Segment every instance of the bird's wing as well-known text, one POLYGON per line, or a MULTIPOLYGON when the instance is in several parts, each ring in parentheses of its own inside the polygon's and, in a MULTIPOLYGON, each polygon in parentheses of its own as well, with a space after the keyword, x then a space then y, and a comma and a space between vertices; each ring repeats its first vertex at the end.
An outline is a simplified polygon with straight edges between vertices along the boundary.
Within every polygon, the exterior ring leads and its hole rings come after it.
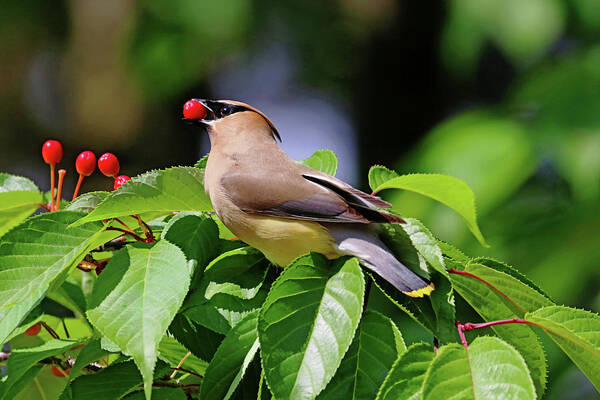
POLYGON ((255 170, 251 173, 235 170, 222 176, 221 181, 224 191, 233 203, 245 212, 256 214, 270 215, 286 218, 327 222, 364 223, 378 222, 399 223, 404 222, 401 218, 383 211, 376 209, 376 205, 389 206, 386 202, 357 190, 346 184, 327 175, 314 173, 311 169, 294 168, 275 170, 267 168, 259 172, 255 170), (376 199, 369 202, 370 197, 376 199))

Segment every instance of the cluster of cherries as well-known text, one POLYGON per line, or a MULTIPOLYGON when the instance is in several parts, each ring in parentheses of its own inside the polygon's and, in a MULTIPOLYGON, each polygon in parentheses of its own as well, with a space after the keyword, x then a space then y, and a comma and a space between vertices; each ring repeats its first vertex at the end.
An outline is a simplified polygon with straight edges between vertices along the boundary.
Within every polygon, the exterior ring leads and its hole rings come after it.
MULTIPOLYGON (((131 179, 128 175, 119 175, 120 167, 119 161, 115 155, 111 153, 105 153, 96 161, 96 157, 94 153, 88 150, 80 153, 75 162, 76 170, 79 176, 73 195, 72 200, 76 198, 79 192, 84 177, 91 175, 94 171, 97 163, 98 167, 103 174, 114 179, 114 190, 118 189, 122 184, 131 179)), ((55 166, 62 160, 63 150, 61 143, 56 140, 47 140, 42 147, 42 155, 44 162, 50 166, 51 176, 51 202, 47 207, 48 211, 55 211, 60 209, 60 202, 64 177, 67 171, 63 169, 58 170, 58 175, 57 196, 54 195, 55 189, 55 166)))

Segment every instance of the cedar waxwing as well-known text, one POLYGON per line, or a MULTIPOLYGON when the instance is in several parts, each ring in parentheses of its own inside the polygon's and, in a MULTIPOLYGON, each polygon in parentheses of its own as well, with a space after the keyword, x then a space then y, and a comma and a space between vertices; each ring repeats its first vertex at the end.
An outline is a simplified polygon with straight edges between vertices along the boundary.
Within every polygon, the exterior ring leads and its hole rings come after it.
POLYGON ((358 190, 338 179, 303 165, 289 158, 278 145, 279 133, 270 120, 261 111, 238 101, 192 99, 187 106, 198 102, 206 108, 201 110, 201 118, 186 116, 188 121, 205 127, 210 138, 211 148, 206 167, 204 181, 205 189, 219 218, 239 239, 260 250, 272 263, 284 267, 301 255, 311 252, 318 252, 331 259, 346 255, 356 256, 367 267, 395 286, 399 290, 412 297, 422 297, 430 294, 435 286, 414 273, 400 262, 377 236, 373 224, 382 223, 400 224, 404 222, 400 217, 381 210, 392 206, 381 199, 358 190))

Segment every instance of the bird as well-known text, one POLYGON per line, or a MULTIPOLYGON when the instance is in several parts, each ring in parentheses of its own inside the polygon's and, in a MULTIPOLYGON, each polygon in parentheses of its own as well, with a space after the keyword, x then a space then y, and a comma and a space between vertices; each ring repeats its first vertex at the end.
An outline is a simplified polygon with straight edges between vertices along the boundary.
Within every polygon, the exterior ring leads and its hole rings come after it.
POLYGON ((397 224, 406 223, 402 218, 388 211, 392 205, 378 197, 359 190, 337 178, 303 165, 290 158, 279 145, 281 138, 275 126, 264 113, 248 104, 232 100, 210 100, 194 98, 184 105, 184 121, 205 128, 210 140, 210 150, 205 168, 204 187, 217 215, 224 225, 242 241, 260 250, 271 263, 285 267, 298 257, 311 252, 321 253, 330 260, 348 255, 357 257, 363 265, 390 283, 398 290, 411 297, 429 296, 435 288, 433 283, 416 274, 401 263, 377 235, 377 225, 382 223, 397 224))

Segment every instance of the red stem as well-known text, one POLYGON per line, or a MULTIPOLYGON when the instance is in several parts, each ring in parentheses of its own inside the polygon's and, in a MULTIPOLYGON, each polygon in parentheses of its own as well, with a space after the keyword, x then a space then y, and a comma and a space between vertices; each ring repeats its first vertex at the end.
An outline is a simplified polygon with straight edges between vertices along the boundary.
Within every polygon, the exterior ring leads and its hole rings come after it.
POLYGON ((502 296, 520 310, 521 312, 526 313, 525 309, 524 309, 513 301, 512 299, 500 290, 490 283, 483 279, 471 273, 452 268, 447 271, 450 273, 466 276, 473 278, 483 283, 502 296))
POLYGON ((55 188, 55 164, 50 164, 51 182, 51 206, 50 210, 54 210, 55 200, 54 194, 55 188))
POLYGON ((525 324, 534 326, 538 326, 537 324, 520 318, 510 318, 512 319, 499 320, 482 323, 472 323, 468 322, 464 324, 458 321, 455 322, 462 345, 466 348, 468 348, 468 343, 464 332, 498 325, 509 324, 525 324))
POLYGON ((143 238, 134 233, 135 232, 127 231, 127 230, 115 227, 107 227, 106 230, 109 230, 121 232, 128 235, 132 236, 136 241, 145 242, 146 239, 143 238))
POLYGON ((74 191, 72 200, 76 200, 75 199, 77 196, 81 186, 82 182, 84 178, 84 175, 80 174, 74 191))
POLYGON ((60 205, 61 201, 63 184, 64 180, 64 177, 66 173, 66 170, 62 169, 61 168, 58 172, 58 185, 56 201, 54 209, 56 211, 60 210, 60 205))

